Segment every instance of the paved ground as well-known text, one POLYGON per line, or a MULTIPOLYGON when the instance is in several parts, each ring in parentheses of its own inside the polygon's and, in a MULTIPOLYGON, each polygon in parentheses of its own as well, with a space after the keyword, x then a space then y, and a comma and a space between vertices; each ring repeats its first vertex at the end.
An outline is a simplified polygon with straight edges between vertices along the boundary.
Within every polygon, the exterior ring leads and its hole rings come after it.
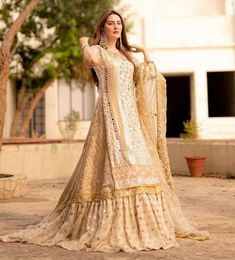
MULTIPOLYGON (((188 239, 178 239, 180 247, 157 251, 130 253, 118 253, 114 254, 104 253, 92 253, 69 251, 56 247, 47 248, 34 245, 30 245, 17 243, 0 243, 0 259, 7 260, 39 259, 46 260, 61 260, 65 259, 74 260, 129 260, 133 259, 137 260, 170 259, 191 260, 198 259, 207 260, 218 259, 222 260, 231 259, 235 259, 235 179, 203 178, 181 177, 174 177, 174 179, 179 197, 186 216, 190 219, 191 223, 203 230, 209 230, 213 239, 201 242, 188 239)), ((44 216, 52 210, 65 185, 67 180, 63 179, 51 180, 34 181, 29 183, 30 189, 30 194, 22 198, 18 198, 0 201, 0 235, 23 228, 30 224, 38 223, 44 216)))

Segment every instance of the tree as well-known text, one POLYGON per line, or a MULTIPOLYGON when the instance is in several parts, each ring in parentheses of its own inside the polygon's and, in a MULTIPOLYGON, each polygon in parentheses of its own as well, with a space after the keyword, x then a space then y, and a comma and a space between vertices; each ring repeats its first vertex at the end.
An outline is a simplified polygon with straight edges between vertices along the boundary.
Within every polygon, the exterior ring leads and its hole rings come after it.
MULTIPOLYGON (((83 35, 87 35, 91 37, 98 17, 103 10, 112 8, 120 0, 102 0, 98 1, 94 0, 69 0, 71 1, 62 0, 58 1, 44 0, 37 6, 21 29, 20 33, 18 34, 11 51, 13 59, 10 68, 10 72, 11 78, 17 82, 17 107, 11 129, 11 136, 21 136, 25 135, 34 111, 38 103, 45 93, 49 86, 53 83, 56 78, 63 78, 69 81, 76 78, 81 86, 87 80, 85 76, 81 50, 79 44, 79 37, 83 35), (27 106, 27 113, 24 118, 23 114, 27 106)), ((10 5, 4 5, 0 12, 0 18, 5 24, 7 28, 12 21, 12 13, 21 11, 23 7, 22 2, 26 1, 12 0, 10 5)), ((2 29, 0 33, 0 39, 5 31, 2 29)))
POLYGON ((6 101, 7 87, 9 72, 10 54, 10 50, 12 46, 14 39, 16 35, 19 31, 22 25, 28 16, 39 2, 41 0, 31 0, 26 6, 15 21, 14 21, 3 40, 0 49, 0 148, 1 150, 2 140, 3 130, 6 108, 6 101))

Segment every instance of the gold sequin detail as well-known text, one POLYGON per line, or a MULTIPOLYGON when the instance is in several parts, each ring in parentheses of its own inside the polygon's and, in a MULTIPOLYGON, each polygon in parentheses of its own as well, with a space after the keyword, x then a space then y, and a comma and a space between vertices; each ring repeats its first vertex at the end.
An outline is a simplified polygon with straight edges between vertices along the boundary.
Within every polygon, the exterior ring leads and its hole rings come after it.
POLYGON ((76 202, 93 201, 96 201, 108 199, 115 199, 119 197, 132 196, 143 192, 151 194, 156 194, 160 192, 161 192, 161 186, 159 185, 155 185, 157 186, 153 186, 131 187, 133 188, 115 190, 115 191, 109 193, 95 194, 82 194, 75 197, 71 202, 71 203, 76 202))

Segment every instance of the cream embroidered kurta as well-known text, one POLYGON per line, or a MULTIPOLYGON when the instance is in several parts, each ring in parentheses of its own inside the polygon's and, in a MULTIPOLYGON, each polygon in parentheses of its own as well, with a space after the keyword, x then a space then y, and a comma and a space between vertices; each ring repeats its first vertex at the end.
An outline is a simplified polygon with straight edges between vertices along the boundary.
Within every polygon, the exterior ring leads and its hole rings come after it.
POLYGON ((190 224, 183 215, 179 201, 174 191, 173 183, 170 171, 166 146, 165 129, 165 80, 152 63, 143 67, 139 66, 140 77, 136 83, 133 79, 134 66, 126 57, 119 54, 115 54, 98 46, 92 46, 92 50, 99 58, 99 64, 94 68, 99 81, 99 95, 88 135, 79 162, 54 211, 36 226, 1 237, 4 242, 16 241, 32 243, 48 246, 57 245, 71 250, 104 251, 108 252, 145 250, 167 248, 178 246, 176 237, 189 237, 200 240, 209 239, 209 234, 205 231, 199 231, 190 224))

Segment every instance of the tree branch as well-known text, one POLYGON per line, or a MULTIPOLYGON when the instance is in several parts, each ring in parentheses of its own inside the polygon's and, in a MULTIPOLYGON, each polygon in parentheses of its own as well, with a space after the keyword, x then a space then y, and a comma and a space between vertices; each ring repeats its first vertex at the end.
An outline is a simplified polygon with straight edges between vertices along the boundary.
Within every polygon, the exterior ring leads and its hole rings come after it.
POLYGON ((4 39, 0 48, 0 150, 1 150, 3 131, 6 109, 6 101, 7 89, 9 73, 10 51, 12 45, 15 37, 18 32, 19 32, 21 27, 23 23, 31 12, 39 2, 41 0, 31 0, 30 2, 23 11, 18 17, 12 25, 6 35, 4 39))

